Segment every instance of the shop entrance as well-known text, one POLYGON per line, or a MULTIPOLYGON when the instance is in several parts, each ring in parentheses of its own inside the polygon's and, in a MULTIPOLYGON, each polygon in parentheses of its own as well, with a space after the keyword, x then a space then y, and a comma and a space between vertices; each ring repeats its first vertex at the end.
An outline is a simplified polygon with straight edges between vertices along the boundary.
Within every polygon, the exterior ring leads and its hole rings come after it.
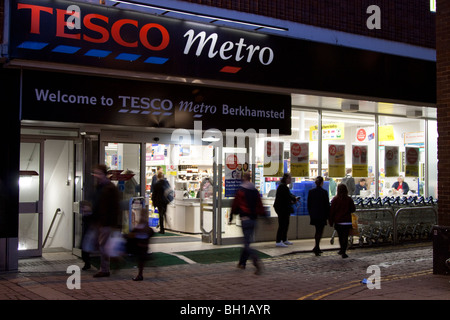
MULTIPOLYGON (((72 211, 74 183, 73 168, 73 151, 74 141, 63 138, 23 135, 20 148, 19 208, 19 229, 18 252, 19 258, 41 256, 43 251, 49 249, 68 250, 72 249, 72 240, 73 216, 72 211)), ((56 132, 49 130, 39 129, 40 133, 51 134, 56 132)), ((28 133, 29 129, 23 129, 22 133, 28 133)))
POLYGON ((19 223, 18 252, 19 258, 34 256, 40 256, 42 253, 42 236, 43 214, 43 176, 44 172, 43 168, 44 144, 44 140, 22 140, 20 147, 20 167, 19 190, 19 223))
POLYGON ((128 232, 135 222, 139 210, 144 207, 148 210, 149 224, 156 232, 153 243, 182 243, 195 242, 199 243, 203 241, 212 242, 213 224, 213 147, 207 145, 183 144, 176 144, 171 139, 171 135, 159 132, 158 134, 144 133, 102 131, 100 135, 100 163, 105 163, 112 173, 112 180, 122 193, 123 225, 123 231, 128 232), (174 199, 168 206, 164 218, 164 234, 161 229, 161 216, 152 201, 152 182, 160 170, 174 191, 174 199))

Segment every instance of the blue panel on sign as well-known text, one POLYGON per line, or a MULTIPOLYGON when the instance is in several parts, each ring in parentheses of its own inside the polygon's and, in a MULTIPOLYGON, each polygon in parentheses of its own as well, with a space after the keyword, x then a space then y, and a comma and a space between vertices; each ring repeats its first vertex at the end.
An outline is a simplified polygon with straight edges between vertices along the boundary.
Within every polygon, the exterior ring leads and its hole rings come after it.
POLYGON ((80 50, 81 48, 79 47, 63 45, 59 45, 52 50, 54 52, 62 53, 73 54, 80 50))
POLYGON ((44 47, 48 45, 48 43, 40 42, 26 41, 22 43, 18 46, 18 48, 36 50, 40 50, 44 48, 44 47))
POLYGON ((122 53, 121 53, 114 59, 121 60, 130 61, 134 61, 138 59, 141 55, 134 54, 122 53))
POLYGON ((111 51, 100 50, 96 49, 92 49, 85 53, 86 56, 89 56, 102 58, 107 56, 112 53, 111 52, 111 51))
POLYGON ((145 63, 158 64, 163 64, 170 59, 166 58, 156 57, 150 57, 144 61, 145 63))

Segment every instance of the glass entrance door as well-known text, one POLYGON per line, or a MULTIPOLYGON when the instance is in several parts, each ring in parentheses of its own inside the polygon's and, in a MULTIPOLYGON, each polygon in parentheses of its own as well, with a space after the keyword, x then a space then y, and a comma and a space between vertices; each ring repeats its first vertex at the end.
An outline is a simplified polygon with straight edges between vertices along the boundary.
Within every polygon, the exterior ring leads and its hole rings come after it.
POLYGON ((20 167, 19 190, 19 229, 18 246, 19 258, 24 257, 38 256, 42 255, 42 238, 43 216, 43 149, 43 141, 22 141, 20 148, 20 167))

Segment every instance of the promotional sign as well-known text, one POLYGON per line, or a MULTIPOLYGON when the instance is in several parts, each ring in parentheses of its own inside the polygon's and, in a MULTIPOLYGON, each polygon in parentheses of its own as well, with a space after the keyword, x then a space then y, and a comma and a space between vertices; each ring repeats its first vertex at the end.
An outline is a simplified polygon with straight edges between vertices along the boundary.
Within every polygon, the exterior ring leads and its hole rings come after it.
POLYGON ((424 146, 425 142, 425 135, 424 131, 419 131, 421 132, 408 132, 404 133, 404 144, 407 145, 411 145, 424 146))
POLYGON ((362 142, 366 140, 367 136, 367 131, 363 128, 361 128, 357 130, 356 137, 357 141, 362 142))
POLYGON ((408 177, 418 177, 419 175, 419 161, 420 157, 419 148, 415 147, 405 147, 405 176, 408 177))
MULTIPOLYGON (((53 0, 11 0, 9 7, 10 14, 5 20, 9 25, 8 60, 30 60, 108 69, 132 71, 175 77, 182 80, 208 79, 236 83, 244 83, 329 92, 431 103, 436 102, 435 73, 435 62, 403 57, 342 46, 280 36, 219 26, 211 22, 200 23, 137 11, 120 9, 121 5, 115 6, 75 1, 53 0), (396 90, 392 90, 392 84, 396 84, 396 90)), ((145 11, 145 3, 129 7, 145 11)))
POLYGON ((389 125, 385 126, 379 126, 378 130, 379 134, 379 141, 394 141, 395 139, 394 134, 394 130, 392 125, 389 125))
POLYGON ((279 129, 280 134, 291 134, 291 99, 289 95, 278 95, 184 85, 180 85, 97 77, 23 70, 22 120, 33 120, 118 125, 149 127, 194 129, 194 121, 202 121, 202 128, 223 130, 230 129, 256 130, 279 129))
POLYGON ((345 176, 345 145, 332 144, 328 144, 328 156, 329 176, 332 177, 341 177, 345 176))
POLYGON ((367 145, 352 145, 352 173, 353 177, 367 177, 368 175, 368 149, 367 145))
POLYGON ((284 143, 276 141, 265 141, 264 148, 264 176, 269 177, 282 177, 284 172, 284 162, 283 164, 284 156, 284 143))
POLYGON ((399 147, 397 146, 385 146, 385 176, 388 177, 398 177, 399 175, 399 147))
POLYGON ((309 143, 301 143, 291 142, 290 151, 291 176, 295 177, 309 177, 309 143))
MULTIPOLYGON (((338 123, 334 124, 323 124, 322 127, 322 139, 325 140, 340 140, 344 139, 344 135, 345 127, 343 123, 338 123)), ((318 133, 318 126, 316 125, 310 127, 310 141, 317 141, 319 136, 318 133)))
POLYGON ((249 165, 247 159, 246 159, 248 155, 243 153, 232 153, 228 154, 225 154, 225 197, 233 197, 241 184, 244 173, 249 172, 249 165))

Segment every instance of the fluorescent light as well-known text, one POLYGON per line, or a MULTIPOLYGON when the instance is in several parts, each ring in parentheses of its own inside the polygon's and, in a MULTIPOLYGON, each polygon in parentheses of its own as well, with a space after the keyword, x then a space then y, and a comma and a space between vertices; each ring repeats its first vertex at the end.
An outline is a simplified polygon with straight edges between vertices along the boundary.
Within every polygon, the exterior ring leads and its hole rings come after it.
POLYGON ((288 29, 286 28, 268 25, 262 24, 258 24, 245 21, 241 20, 229 19, 221 17, 201 14, 193 12, 183 10, 179 10, 167 7, 159 6, 152 5, 140 2, 128 0, 110 0, 118 4, 122 3, 126 4, 158 10, 164 11, 164 13, 169 12, 195 17, 202 18, 210 20, 214 20, 211 22, 219 21, 244 25, 254 27, 258 30, 263 28, 277 31, 288 31, 288 29))
POLYGON ((430 0, 430 11, 432 12, 436 12, 436 0, 430 0))

